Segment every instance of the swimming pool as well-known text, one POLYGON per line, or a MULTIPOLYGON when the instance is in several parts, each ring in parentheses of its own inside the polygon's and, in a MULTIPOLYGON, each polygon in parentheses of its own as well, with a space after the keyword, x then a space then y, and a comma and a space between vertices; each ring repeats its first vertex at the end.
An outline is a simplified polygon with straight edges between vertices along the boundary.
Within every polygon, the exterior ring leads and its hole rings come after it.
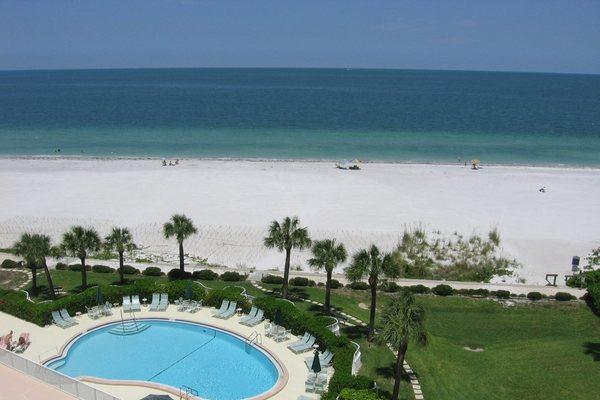
POLYGON ((74 377, 88 376, 111 380, 142 381, 164 385, 177 389, 185 385, 196 390, 201 398, 220 400, 236 400, 255 397, 272 389, 279 380, 281 370, 270 356, 257 347, 248 345, 244 340, 230 333, 204 325, 179 321, 148 319, 139 319, 138 323, 146 325, 147 329, 135 334, 127 335, 114 334, 121 327, 120 322, 103 326, 78 337, 68 346, 63 357, 49 361, 46 366, 66 375, 74 377))

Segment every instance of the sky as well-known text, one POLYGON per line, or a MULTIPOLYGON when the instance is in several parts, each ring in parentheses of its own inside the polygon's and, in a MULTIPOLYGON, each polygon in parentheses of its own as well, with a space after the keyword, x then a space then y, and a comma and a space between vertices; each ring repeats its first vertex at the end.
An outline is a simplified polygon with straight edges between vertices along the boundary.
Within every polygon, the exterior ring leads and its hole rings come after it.
POLYGON ((0 0, 0 70, 33 69, 179 67, 299 67, 437 69, 600 73, 600 0, 495 0, 396 1, 390 0, 241 0, 0 0))

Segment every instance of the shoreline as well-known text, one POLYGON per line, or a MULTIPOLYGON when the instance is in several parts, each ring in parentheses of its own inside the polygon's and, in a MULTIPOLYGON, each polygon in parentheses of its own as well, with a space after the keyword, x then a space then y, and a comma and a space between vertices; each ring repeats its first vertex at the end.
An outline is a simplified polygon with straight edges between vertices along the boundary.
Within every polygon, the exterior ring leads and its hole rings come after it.
MULTIPOLYGON (((169 157, 151 156, 128 156, 60 155, 4 155, 0 154, 0 160, 63 161, 157 161, 178 159, 182 161, 223 162, 279 163, 338 163, 345 160, 324 158, 279 158, 257 157, 179 157, 173 156, 169 157)), ((495 163, 482 163, 479 169, 492 168, 518 168, 564 170, 600 171, 600 165, 589 165, 543 164, 495 163)), ((433 161, 398 160, 368 160, 358 159, 359 164, 373 164, 411 166, 425 166, 458 167, 465 168, 462 163, 441 161, 437 162, 433 161)), ((471 169, 469 160, 466 169, 471 169)))

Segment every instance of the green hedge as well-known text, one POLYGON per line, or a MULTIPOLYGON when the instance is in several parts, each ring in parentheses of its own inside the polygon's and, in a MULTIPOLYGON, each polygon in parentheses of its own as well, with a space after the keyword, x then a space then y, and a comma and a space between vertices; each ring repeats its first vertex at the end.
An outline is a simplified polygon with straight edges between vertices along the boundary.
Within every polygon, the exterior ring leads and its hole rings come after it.
POLYGON ((347 287, 353 290, 366 290, 370 287, 368 283, 360 281, 356 281, 349 284, 347 287))
MULTIPOLYGON (((80 264, 72 264, 68 266, 68 268, 70 271, 81 272, 82 268, 82 265, 80 264)), ((91 271, 91 267, 90 265, 86 265, 86 271, 91 271)))
POLYGON ((333 361, 335 372, 329 383, 328 392, 320 398, 324 400, 332 400, 336 398, 343 388, 367 389, 373 387, 373 381, 365 377, 351 375, 352 361, 355 348, 346 336, 335 336, 326 326, 332 323, 330 318, 301 311, 288 301, 271 297, 260 297, 254 300, 254 305, 264 310, 266 318, 273 320, 277 309, 281 310, 282 325, 291 330, 295 335, 300 335, 307 331, 314 335, 322 351, 326 348, 334 353, 333 361))
POLYGON ((566 292, 557 292, 554 297, 555 297, 555 300, 560 301, 568 301, 575 300, 576 298, 576 297, 566 292))
POLYGON ((242 281, 246 280, 247 276, 247 275, 240 274, 236 272, 230 271, 228 271, 223 273, 220 277, 221 280, 226 281, 233 282, 242 281))
POLYGON ((339 281, 335 279, 332 279, 330 283, 330 288, 332 289, 336 289, 343 288, 344 285, 339 281))
POLYGON ((4 259, 6 260, 3 260, 0 266, 3 268, 11 269, 12 268, 17 268, 21 266, 20 263, 9 259, 4 259))
POLYGON ((295 277, 289 280, 289 284, 292 286, 302 287, 306 287, 308 286, 312 287, 316 286, 316 282, 305 277, 295 277))
POLYGON ((432 288, 432 292, 437 295, 440 296, 448 296, 454 294, 454 290, 451 286, 444 284, 440 284, 432 288))
MULTIPOLYGON (((0 290, 0 311, 4 312, 41 326, 47 325, 52 322, 51 311, 59 310, 65 307, 72 316, 77 312, 86 313, 86 307, 96 306, 96 299, 97 287, 92 287, 81 293, 62 297, 52 302, 34 303, 27 300, 24 293, 14 291, 0 290)), ((158 281, 154 279, 140 279, 126 286, 103 285, 101 288, 105 301, 121 304, 123 295, 138 295, 142 298, 151 298, 153 293, 167 293, 171 301, 184 296, 190 281, 158 281)), ((250 308, 249 302, 239 293, 239 289, 231 288, 220 290, 215 289, 207 293, 200 285, 192 283, 192 300, 202 300, 206 306, 220 306, 222 299, 237 300, 238 306, 247 312, 250 308)))
POLYGON ((127 275, 136 275, 140 274, 140 270, 135 268, 132 266, 128 265, 124 265, 123 268, 123 273, 127 275))
POLYGON ((283 284, 283 277, 274 275, 266 275, 261 278, 261 282, 263 283, 270 284, 283 284))
POLYGON ((193 279, 200 280, 214 280, 219 278, 219 274, 209 269, 203 269, 205 270, 194 271, 192 275, 193 279))
POLYGON ((543 296, 540 292, 537 292, 533 291, 535 292, 530 292, 526 295, 529 300, 536 301, 540 300, 544 297, 543 296))
POLYGON ((94 272, 101 273, 113 273, 116 271, 115 269, 108 266, 102 265, 95 265, 90 269, 94 272))
POLYGON ((160 268, 158 267, 148 267, 142 271, 142 274, 146 276, 163 276, 164 274, 160 268))

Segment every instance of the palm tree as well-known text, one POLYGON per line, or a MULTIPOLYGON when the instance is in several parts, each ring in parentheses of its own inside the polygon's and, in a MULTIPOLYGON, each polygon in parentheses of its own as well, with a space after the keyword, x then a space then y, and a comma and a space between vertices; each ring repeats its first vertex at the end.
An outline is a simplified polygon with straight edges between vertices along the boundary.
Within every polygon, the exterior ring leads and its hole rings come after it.
POLYGON ((67 232, 63 234, 61 245, 60 245, 66 254, 79 258, 81 262, 82 282, 81 286, 82 290, 87 288, 87 278, 86 263, 85 263, 88 253, 100 251, 101 244, 101 240, 96 230, 92 228, 85 228, 81 226, 74 226, 67 232))
POLYGON ((327 239, 315 242, 312 248, 313 257, 308 260, 310 266, 316 269, 325 269, 327 274, 325 300, 325 312, 329 314, 330 312, 330 299, 331 281, 332 273, 336 266, 341 263, 346 261, 347 257, 347 253, 343 244, 338 244, 335 239, 327 239))
POLYGON ((114 250, 119 254, 119 273, 120 283, 123 284, 125 283, 123 270, 124 264, 124 252, 133 250, 136 247, 133 241, 132 235, 128 229, 124 228, 114 227, 109 235, 105 237, 105 246, 109 251, 114 250))
POLYGON ((425 312, 422 306, 416 304, 414 297, 409 291, 402 291, 398 297, 395 297, 385 310, 382 317, 382 329, 378 338, 382 343, 389 344, 398 351, 395 369, 395 381, 394 388, 391 400, 398 400, 400 382, 405 356, 410 341, 423 345, 427 345, 427 332, 424 324, 425 316, 425 312))
POLYGON ((345 269, 346 277, 353 282, 359 281, 367 277, 371 292, 370 320, 368 330, 368 340, 371 341, 373 337, 374 331, 376 307, 378 282, 380 277, 395 278, 399 276, 399 269, 397 264, 393 262, 391 255, 383 253, 373 244, 368 250, 366 249, 361 250, 354 255, 351 265, 345 269))
POLYGON ((269 232, 268 236, 264 238, 264 245, 268 248, 275 248, 280 251, 285 251, 286 255, 284 269, 284 277, 282 289, 282 297, 287 298, 291 251, 293 248, 300 249, 305 249, 311 245, 311 241, 307 229, 303 227, 299 227, 299 221, 297 217, 285 217, 281 224, 277 221, 272 221, 269 227, 269 232))
POLYGON ((184 256, 183 241, 190 236, 197 233, 197 228, 193 224, 192 220, 182 214, 176 214, 172 216, 170 221, 164 224, 163 231, 165 238, 175 237, 178 243, 179 247, 180 270, 184 273, 184 256))
POLYGON ((37 269, 41 267, 44 269, 50 293, 50 298, 55 299, 55 292, 51 276, 46 261, 46 257, 51 255, 50 237, 46 235, 24 233, 21 237, 19 241, 14 244, 15 253, 23 257, 25 260, 28 266, 32 271, 32 291, 34 295, 37 293, 37 269))

